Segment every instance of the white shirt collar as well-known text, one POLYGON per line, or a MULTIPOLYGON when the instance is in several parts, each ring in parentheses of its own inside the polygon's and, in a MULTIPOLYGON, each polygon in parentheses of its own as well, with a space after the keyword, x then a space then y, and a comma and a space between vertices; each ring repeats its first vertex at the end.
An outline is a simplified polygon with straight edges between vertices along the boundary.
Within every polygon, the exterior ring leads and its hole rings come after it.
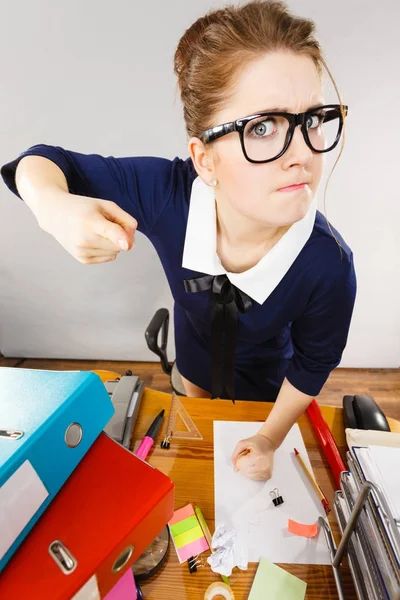
POLYGON ((311 235, 314 225, 317 207, 317 197, 313 199, 306 215, 299 221, 293 224, 270 251, 253 267, 243 273, 233 273, 226 271, 220 262, 216 249, 217 232, 216 227, 216 212, 214 191, 198 176, 194 181, 192 186, 182 265, 185 268, 207 274, 214 275, 226 274, 232 284, 244 292, 259 304, 263 304, 283 278, 299 254, 311 235))

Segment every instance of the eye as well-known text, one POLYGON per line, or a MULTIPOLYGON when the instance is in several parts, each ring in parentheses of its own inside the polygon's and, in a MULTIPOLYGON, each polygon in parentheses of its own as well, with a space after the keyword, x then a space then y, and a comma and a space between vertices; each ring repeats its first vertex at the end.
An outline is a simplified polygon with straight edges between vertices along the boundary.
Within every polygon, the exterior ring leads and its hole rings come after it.
POLYGON ((310 115, 308 116, 306 126, 307 124, 307 129, 315 129, 320 126, 323 122, 325 117, 325 113, 320 113, 318 114, 310 115))
POLYGON ((270 135, 274 133, 274 119, 266 119, 251 125, 249 134, 250 133, 256 137, 262 137, 270 135))

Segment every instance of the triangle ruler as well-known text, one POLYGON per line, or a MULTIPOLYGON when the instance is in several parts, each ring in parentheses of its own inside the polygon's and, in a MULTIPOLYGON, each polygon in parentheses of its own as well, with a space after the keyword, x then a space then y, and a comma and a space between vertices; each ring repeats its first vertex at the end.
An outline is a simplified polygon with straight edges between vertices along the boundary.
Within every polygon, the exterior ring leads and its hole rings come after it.
POLYGON ((202 440, 203 437, 177 395, 173 392, 168 419, 164 434, 164 438, 161 444, 161 448, 166 449, 170 448, 170 439, 202 440))

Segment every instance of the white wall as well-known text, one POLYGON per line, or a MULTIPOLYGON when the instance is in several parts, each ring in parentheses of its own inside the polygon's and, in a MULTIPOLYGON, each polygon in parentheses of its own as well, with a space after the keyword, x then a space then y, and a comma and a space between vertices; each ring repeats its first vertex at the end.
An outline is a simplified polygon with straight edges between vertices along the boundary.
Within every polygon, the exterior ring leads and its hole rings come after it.
MULTIPOLYGON (((119 156, 136 155, 187 156, 186 137, 178 94, 174 105, 176 82, 173 73, 173 54, 180 35, 199 15, 226 2, 163 0, 141 3, 129 0, 100 3, 94 0, 70 0, 66 3, 43 0, 8 3, 2 9, 0 123, 0 164, 7 162, 31 144, 50 143, 74 150, 119 156)), ((297 14, 314 18, 330 66, 341 91, 344 102, 350 105, 347 145, 328 189, 328 217, 354 251, 359 291, 343 367, 398 367, 400 363, 400 241, 400 190, 398 179, 400 86, 398 72, 400 6, 397 0, 374 2, 339 0, 334 4, 315 0, 290 0, 289 5, 297 14)), ((145 348, 144 329, 157 307, 172 307, 168 286, 157 257, 149 242, 138 234, 136 249, 108 265, 84 266, 74 260, 52 238, 40 230, 29 210, 0 184, 0 350, 7 356, 83 358, 145 360, 153 357, 145 348)), ((327 97, 335 101, 332 91, 327 97)))

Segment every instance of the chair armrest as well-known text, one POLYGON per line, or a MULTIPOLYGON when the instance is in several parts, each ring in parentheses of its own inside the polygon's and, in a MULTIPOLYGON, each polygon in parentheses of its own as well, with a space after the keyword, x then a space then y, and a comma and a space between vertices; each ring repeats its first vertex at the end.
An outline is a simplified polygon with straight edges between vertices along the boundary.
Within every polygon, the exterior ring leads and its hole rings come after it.
POLYGON ((168 309, 162 308, 157 311, 153 317, 145 332, 145 336, 148 348, 160 358, 163 371, 170 376, 172 368, 168 360, 167 353, 167 348, 169 325, 169 313, 168 309), (161 330, 161 346, 158 345, 158 338, 161 330))

